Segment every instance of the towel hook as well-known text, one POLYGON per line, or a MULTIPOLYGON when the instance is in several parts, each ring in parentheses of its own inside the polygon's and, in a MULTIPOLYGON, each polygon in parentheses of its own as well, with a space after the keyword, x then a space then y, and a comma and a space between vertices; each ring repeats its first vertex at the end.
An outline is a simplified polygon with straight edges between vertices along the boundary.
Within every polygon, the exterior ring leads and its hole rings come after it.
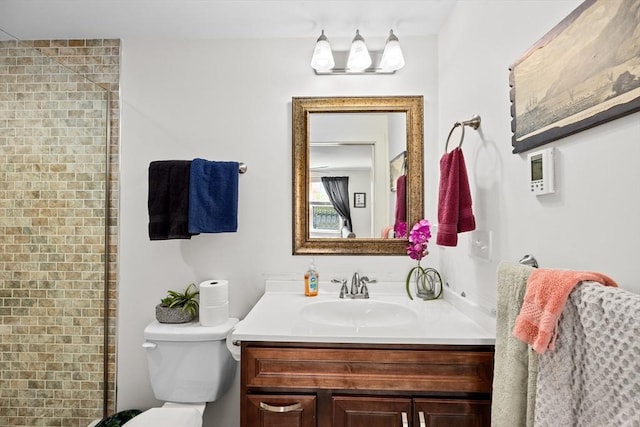
POLYGON ((451 136, 453 132, 457 127, 461 127, 461 134, 460 139, 458 144, 458 148, 460 148, 463 142, 465 133, 465 126, 468 126, 476 130, 480 127, 481 121, 481 117, 478 115, 474 115, 471 119, 461 122, 456 122, 449 133, 446 143, 445 148, 445 154, 448 150, 448 146, 451 136))

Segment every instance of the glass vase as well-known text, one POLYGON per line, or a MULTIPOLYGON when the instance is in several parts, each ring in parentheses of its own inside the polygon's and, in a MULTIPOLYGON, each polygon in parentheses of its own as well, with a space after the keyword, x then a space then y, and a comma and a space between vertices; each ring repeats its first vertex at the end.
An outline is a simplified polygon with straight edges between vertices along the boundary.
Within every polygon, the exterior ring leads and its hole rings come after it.
POLYGON ((413 297, 411 293, 411 285, 415 283, 416 292, 416 296, 424 300, 430 300, 437 299, 441 296, 443 291, 441 278, 438 272, 432 268, 424 268, 418 262, 418 265, 410 269, 406 279, 406 293, 412 301, 413 297))

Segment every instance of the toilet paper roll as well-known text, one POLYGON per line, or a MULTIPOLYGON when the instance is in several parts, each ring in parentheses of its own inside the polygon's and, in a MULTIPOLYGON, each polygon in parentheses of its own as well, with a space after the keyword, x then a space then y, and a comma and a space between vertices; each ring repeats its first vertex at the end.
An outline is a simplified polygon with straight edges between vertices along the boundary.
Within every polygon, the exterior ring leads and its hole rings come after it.
POLYGON ((226 345, 234 360, 240 361, 241 357, 241 348, 239 343, 234 343, 233 337, 233 333, 238 325, 237 323, 236 326, 231 329, 227 335, 226 340, 226 345))
POLYGON ((204 306, 200 305, 199 312, 199 321, 202 326, 217 326, 227 321, 229 314, 229 306, 228 302, 220 305, 210 306, 204 306))
POLYGON ((200 292, 199 296, 200 306, 214 306, 223 304, 228 302, 228 281, 220 279, 210 279, 200 283, 199 288, 200 292))

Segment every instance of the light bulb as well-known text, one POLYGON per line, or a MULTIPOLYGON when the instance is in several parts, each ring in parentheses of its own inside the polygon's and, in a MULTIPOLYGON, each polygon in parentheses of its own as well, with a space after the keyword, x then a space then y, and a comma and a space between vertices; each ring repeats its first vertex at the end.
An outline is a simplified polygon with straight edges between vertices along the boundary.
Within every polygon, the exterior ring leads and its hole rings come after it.
POLYGON ((386 71, 394 71, 403 68, 405 64, 405 62, 398 38, 394 35, 392 30, 391 30, 385 46, 380 64, 380 68, 386 71))
POLYGON ((363 38, 359 33, 359 30, 356 30, 356 34, 352 42, 351 48, 349 54, 347 64, 347 69, 350 71, 362 71, 368 68, 371 64, 371 59, 370 55, 363 38))
POLYGON ((311 62, 311 67, 318 71, 327 71, 331 69, 335 66, 335 63, 331 49, 330 44, 327 38, 324 34, 324 29, 320 36, 317 40, 311 62))

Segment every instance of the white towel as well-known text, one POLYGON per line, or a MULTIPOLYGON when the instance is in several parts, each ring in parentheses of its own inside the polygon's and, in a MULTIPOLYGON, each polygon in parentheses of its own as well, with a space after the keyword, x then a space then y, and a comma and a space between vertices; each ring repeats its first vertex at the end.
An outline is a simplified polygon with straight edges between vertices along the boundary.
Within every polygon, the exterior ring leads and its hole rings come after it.
POLYGON ((540 356, 535 411, 535 425, 540 427, 573 426, 587 427, 618 426, 640 427, 640 295, 619 288, 605 287, 592 282, 586 282, 574 289, 570 296, 560 318, 555 350, 540 356))

